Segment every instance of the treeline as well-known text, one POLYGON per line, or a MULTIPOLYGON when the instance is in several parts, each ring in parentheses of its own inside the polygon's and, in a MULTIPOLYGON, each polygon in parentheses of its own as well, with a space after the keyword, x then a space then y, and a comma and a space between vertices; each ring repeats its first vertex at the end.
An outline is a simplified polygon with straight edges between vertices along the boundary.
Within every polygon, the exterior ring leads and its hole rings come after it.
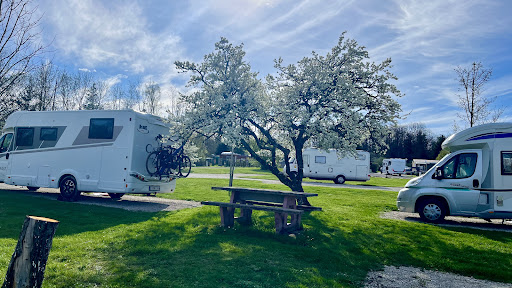
POLYGON ((12 83, 0 97, 0 123, 3 123, 8 116, 15 111, 23 110, 28 111, 86 110, 111 109, 111 110, 132 109, 153 114, 158 114, 163 110, 170 112, 175 108, 172 101, 177 101, 177 95, 165 95, 169 100, 168 107, 163 107, 162 100, 163 92, 158 84, 152 81, 145 82, 133 81, 123 84, 115 79, 98 79, 94 73, 86 70, 74 72, 70 72, 56 67, 52 62, 48 61, 36 66, 19 77, 17 81, 12 83))

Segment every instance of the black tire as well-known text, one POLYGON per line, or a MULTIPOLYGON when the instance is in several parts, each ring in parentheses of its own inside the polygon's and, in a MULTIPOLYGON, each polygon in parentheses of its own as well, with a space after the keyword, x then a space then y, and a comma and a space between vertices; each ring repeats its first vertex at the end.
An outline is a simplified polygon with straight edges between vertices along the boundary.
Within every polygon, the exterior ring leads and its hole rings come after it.
POLYGON ((37 191, 40 187, 27 186, 27 189, 30 191, 37 191))
POLYGON ((189 157, 185 155, 180 159, 179 166, 179 176, 183 177, 187 177, 190 173, 191 169, 191 161, 189 157))
POLYGON ((345 177, 343 175, 339 175, 334 179, 334 183, 339 184, 344 184, 345 180, 345 177))
POLYGON ((160 169, 160 163, 159 154, 156 150, 148 155, 146 162, 146 169, 150 176, 154 176, 157 175, 160 169))
POLYGON ((73 202, 77 200, 80 194, 80 190, 79 192, 77 188, 77 183, 74 177, 69 175, 67 176, 66 176, 61 180, 59 185, 60 189, 61 198, 65 201, 69 201, 73 202))
POLYGON ((116 200, 117 200, 121 199, 124 194, 125 193, 108 193, 108 195, 109 195, 111 199, 116 200))
POLYGON ((446 204, 442 201, 436 198, 429 198, 422 200, 418 208, 418 211, 421 219, 426 222, 433 223, 439 223, 443 221, 447 213, 447 209, 446 204))

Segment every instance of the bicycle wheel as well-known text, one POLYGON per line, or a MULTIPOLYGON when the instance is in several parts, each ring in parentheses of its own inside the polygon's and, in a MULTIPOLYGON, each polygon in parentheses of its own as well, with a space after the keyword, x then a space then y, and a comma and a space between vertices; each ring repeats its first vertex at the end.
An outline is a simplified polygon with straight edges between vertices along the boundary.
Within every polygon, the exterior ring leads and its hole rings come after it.
POLYGON ((148 155, 146 162, 146 169, 150 176, 154 176, 157 175, 160 169, 160 162, 159 155, 158 151, 154 151, 148 155))
POLYGON ((191 161, 189 157, 185 155, 184 155, 180 158, 179 165, 179 175, 183 177, 187 177, 190 173, 191 169, 191 161))

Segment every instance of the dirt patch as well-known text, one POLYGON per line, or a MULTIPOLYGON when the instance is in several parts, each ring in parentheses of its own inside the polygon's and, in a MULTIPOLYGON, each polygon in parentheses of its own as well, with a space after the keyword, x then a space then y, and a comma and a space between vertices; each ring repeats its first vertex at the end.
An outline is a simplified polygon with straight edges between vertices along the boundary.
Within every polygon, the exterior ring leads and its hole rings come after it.
POLYGON ((420 269, 421 268, 407 267, 403 267, 385 266, 384 271, 375 271, 368 273, 364 287, 369 288, 415 288, 419 287, 434 288, 460 288, 458 287, 473 288, 487 287, 490 288, 508 288, 512 287, 511 284, 476 279, 471 277, 463 276, 451 273, 420 269))

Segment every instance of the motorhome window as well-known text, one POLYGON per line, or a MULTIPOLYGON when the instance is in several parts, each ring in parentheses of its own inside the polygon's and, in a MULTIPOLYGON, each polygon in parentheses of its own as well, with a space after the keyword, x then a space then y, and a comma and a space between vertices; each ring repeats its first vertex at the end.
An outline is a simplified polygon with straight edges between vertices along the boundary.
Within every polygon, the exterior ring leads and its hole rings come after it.
POLYGON ((501 169, 502 175, 512 175, 512 152, 501 152, 501 169))
POLYGON ((43 127, 40 131, 40 140, 43 141, 56 141, 57 139, 57 128, 47 128, 43 127))
POLYGON ((16 146, 32 146, 33 144, 34 132, 34 128, 19 128, 17 129, 16 138, 16 146))
POLYGON ((89 139, 113 139, 114 118, 93 118, 90 120, 89 135, 89 139))
POLYGON ((315 156, 315 163, 324 164, 326 163, 326 156, 315 156))
POLYGON ((477 157, 477 153, 464 153, 457 155, 452 158, 446 163, 442 167, 443 173, 443 177, 447 179, 459 179, 471 177, 473 175, 476 168, 477 157))
POLYGON ((0 149, 0 153, 6 152, 8 149, 11 143, 13 134, 11 133, 7 134, 5 134, 0 140, 0 145, 1 143, 0 149))
POLYGON ((366 155, 362 154, 357 154, 356 156, 356 160, 366 160, 366 155))

